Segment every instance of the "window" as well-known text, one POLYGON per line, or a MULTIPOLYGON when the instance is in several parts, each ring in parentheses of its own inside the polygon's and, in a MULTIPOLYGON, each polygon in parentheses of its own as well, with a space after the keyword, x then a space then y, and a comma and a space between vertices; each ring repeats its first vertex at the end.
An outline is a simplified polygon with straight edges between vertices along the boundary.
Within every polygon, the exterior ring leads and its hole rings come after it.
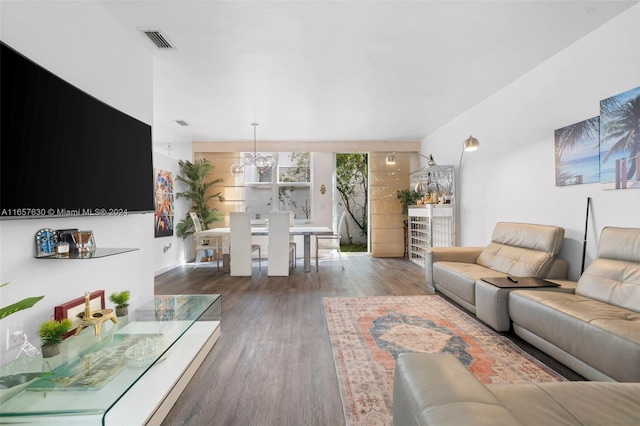
POLYGON ((245 178, 245 211, 252 212, 252 219, 257 220, 265 219, 270 210, 292 211, 297 221, 311 220, 311 154, 307 152, 279 152, 277 153, 259 153, 263 155, 273 155, 277 162, 277 167, 262 174, 252 165, 246 167, 245 178), (273 207, 275 197, 277 197, 277 207, 273 207), (275 182, 274 177, 278 178, 275 182))

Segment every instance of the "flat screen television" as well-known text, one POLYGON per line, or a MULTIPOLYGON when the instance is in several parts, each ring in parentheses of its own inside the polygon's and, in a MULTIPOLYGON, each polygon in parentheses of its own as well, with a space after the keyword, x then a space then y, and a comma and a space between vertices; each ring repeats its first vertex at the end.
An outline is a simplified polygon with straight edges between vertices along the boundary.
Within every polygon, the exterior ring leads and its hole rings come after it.
POLYGON ((110 106, 72 85, 35 63, 4 43, 0 41, 0 97, 0 219, 17 219, 95 215, 121 215, 154 211, 152 148, 151 126, 140 121, 110 106))

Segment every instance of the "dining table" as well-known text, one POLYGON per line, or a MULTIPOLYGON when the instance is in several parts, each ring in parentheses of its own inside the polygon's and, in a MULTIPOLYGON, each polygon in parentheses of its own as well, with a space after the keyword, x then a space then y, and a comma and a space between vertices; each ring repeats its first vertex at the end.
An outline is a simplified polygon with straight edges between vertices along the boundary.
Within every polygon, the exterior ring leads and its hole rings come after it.
MULTIPOLYGON (((331 228, 324 226, 300 226, 296 225, 289 228, 290 235, 302 235, 303 237, 304 255, 303 257, 304 271, 309 273, 311 269, 310 259, 311 253, 311 235, 333 235, 331 228)), ((219 237, 227 238, 230 234, 230 228, 214 228, 195 233, 199 236, 214 238, 219 237)), ((268 236, 269 232, 268 226, 251 226, 251 236, 268 236)))

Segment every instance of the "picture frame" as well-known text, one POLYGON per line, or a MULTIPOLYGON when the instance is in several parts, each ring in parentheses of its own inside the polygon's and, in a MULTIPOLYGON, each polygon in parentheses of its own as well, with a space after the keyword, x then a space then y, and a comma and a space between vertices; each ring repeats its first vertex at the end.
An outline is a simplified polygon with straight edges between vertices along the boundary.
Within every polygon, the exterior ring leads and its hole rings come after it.
POLYGON ((597 116, 554 130, 555 150, 555 183, 557 187, 569 186, 581 184, 596 183, 600 181, 600 160, 599 139, 600 117, 597 116))
POLYGON ((633 89, 623 92, 600 101, 600 181, 602 189, 625 189, 640 188, 640 164, 639 145, 636 128, 634 128, 634 119, 640 108, 640 86, 633 89))
POLYGON ((155 238, 172 236, 174 232, 174 176, 172 172, 164 170, 158 168, 154 168, 154 191, 155 209, 154 232, 155 238))
MULTIPOLYGON (((57 321, 67 318, 71 320, 73 324, 73 329, 63 336, 65 339, 70 336, 75 334, 77 328, 80 324, 81 320, 77 314, 84 313, 85 305, 85 299, 84 295, 54 307, 54 319, 57 321)), ((89 294, 91 311, 101 310, 105 309, 105 290, 97 290, 89 294)))

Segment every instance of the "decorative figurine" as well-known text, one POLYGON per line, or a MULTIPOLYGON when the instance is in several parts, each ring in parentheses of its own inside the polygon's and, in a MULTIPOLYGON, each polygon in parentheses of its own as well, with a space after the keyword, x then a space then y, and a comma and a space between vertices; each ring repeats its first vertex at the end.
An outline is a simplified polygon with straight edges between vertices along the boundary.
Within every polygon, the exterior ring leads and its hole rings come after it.
POLYGON ((103 322, 110 320, 116 325, 118 321, 113 309, 103 309, 92 312, 90 305, 90 292, 85 292, 85 307, 83 316, 82 316, 80 324, 77 328, 75 335, 78 336, 83 329, 89 326, 94 326, 95 336, 99 336, 101 332, 101 326, 103 322))
POLYGON ((39 257, 51 256, 55 254, 56 245, 58 240, 57 232, 48 228, 44 228, 39 230, 36 234, 36 256, 39 257))

